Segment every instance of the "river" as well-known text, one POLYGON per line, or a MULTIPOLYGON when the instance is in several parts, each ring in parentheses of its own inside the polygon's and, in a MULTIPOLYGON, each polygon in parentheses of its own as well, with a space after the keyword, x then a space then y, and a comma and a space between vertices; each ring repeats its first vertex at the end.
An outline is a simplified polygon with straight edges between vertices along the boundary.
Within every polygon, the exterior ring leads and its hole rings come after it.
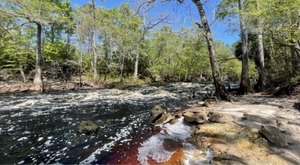
POLYGON ((204 91, 204 85, 183 83, 174 83, 163 87, 145 86, 125 90, 111 89, 92 90, 82 91, 75 91, 60 93, 34 94, 30 93, 24 94, 12 94, 0 95, 0 162, 3 164, 27 164, 32 163, 36 164, 43 163, 49 164, 50 163, 71 164, 88 162, 89 163, 105 163, 107 158, 128 148, 121 146, 128 146, 137 145, 156 131, 148 123, 149 110, 155 105, 160 104, 169 111, 174 111, 186 107, 195 105, 198 102, 190 98, 191 90, 198 91, 199 97, 204 91), (98 133, 87 135, 78 133, 77 128, 79 123, 84 120, 91 120, 96 122, 99 127, 98 133))

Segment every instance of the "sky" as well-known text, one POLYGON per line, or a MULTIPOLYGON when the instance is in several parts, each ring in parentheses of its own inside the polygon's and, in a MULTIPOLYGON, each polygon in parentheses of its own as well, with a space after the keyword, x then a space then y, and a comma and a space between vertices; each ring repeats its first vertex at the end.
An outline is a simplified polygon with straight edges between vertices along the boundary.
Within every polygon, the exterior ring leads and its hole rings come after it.
MULTIPOLYGON (((182 27, 191 27, 193 22, 200 22, 200 18, 197 9, 191 0, 187 0, 182 4, 177 3, 179 2, 160 3, 160 0, 155 0, 157 1, 152 8, 149 13, 149 17, 154 18, 159 18, 157 17, 168 15, 170 19, 169 19, 168 23, 172 26, 175 31, 177 31, 182 27)), ((226 45, 231 45, 239 39, 239 34, 235 31, 237 24, 234 28, 232 25, 230 27, 227 22, 214 21, 214 15, 216 7, 220 0, 209 0, 204 6, 209 22, 210 22, 214 40, 222 40, 226 45)), ((136 10, 136 4, 137 0, 95 0, 98 7, 99 6, 108 9, 115 7, 119 7, 123 3, 129 3, 132 10, 136 10)), ((76 8, 90 2, 90 0, 70 0, 72 7, 76 8)))

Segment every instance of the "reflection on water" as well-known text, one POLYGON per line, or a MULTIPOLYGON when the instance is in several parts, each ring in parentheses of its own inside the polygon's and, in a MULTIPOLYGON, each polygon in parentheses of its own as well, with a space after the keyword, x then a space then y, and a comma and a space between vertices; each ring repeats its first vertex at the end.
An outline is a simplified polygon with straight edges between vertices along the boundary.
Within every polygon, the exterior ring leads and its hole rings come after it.
POLYGON ((148 111, 156 104, 161 104, 170 110, 174 110, 179 108, 188 104, 186 95, 179 94, 175 92, 160 89, 156 87, 147 87, 139 89, 125 90, 110 89, 91 91, 84 91, 63 93, 43 94, 26 94, 0 95, 0 162, 5 164, 42 163, 61 163, 65 164, 78 163, 89 163, 105 161, 114 151, 114 155, 118 152, 122 153, 122 146, 139 145, 135 139, 142 139, 148 136, 154 130, 147 122, 148 111), (78 134, 77 127, 82 120, 92 120, 96 122, 100 128, 98 132, 92 135, 78 134))

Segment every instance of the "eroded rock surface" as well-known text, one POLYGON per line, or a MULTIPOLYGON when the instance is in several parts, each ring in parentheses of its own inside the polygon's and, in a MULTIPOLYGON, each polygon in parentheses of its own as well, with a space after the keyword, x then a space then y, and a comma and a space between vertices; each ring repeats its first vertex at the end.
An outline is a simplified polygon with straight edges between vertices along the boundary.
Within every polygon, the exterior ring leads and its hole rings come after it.
POLYGON ((157 125, 162 124, 167 120, 169 116, 166 112, 160 105, 157 105, 153 107, 150 112, 150 123, 153 125, 157 125))
POLYGON ((89 134, 94 133, 96 132, 98 127, 96 123, 92 121, 81 121, 78 127, 78 132, 81 133, 89 134))
POLYGON ((287 147, 288 145, 287 139, 286 139, 285 135, 280 132, 276 127, 272 126, 266 126, 262 125, 259 131, 262 134, 272 143, 277 145, 278 146, 283 147, 287 147))

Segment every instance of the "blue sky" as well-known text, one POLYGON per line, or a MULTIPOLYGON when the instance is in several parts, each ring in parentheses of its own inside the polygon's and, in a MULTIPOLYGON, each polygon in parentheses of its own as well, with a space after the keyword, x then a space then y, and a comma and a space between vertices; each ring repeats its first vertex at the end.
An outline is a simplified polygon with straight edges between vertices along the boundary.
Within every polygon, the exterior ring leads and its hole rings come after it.
MULTIPOLYGON (((149 15, 154 18, 163 15, 170 15, 170 20, 169 22, 175 31, 181 28, 179 27, 189 27, 192 25, 192 21, 196 22, 200 22, 199 14, 194 4, 189 0, 185 0, 184 4, 180 4, 176 2, 164 3, 165 4, 159 3, 160 0, 156 0, 157 2, 154 7, 150 12, 149 15)), ((234 32, 234 27, 230 26, 226 23, 222 22, 214 21, 214 12, 216 9, 216 7, 220 0, 209 0, 205 5, 205 9, 210 23, 214 22, 211 26, 213 34, 214 40, 221 40, 226 44, 230 45, 239 39, 239 36, 237 32, 234 32)), ((109 8, 118 7, 123 3, 129 3, 132 9, 135 9, 136 0, 104 0, 104 3, 100 0, 95 0, 98 6, 100 6, 109 9, 109 8)), ((73 7, 77 7, 90 2, 90 0, 70 0, 73 7)))

